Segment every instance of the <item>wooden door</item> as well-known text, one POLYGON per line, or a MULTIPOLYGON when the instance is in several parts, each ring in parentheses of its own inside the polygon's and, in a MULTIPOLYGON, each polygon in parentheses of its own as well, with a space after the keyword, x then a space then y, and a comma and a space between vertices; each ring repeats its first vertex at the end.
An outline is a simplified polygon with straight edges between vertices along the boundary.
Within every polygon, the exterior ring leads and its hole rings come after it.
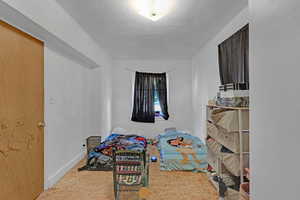
POLYGON ((44 49, 42 42, 1 21, 0 22, 0 200, 34 200, 43 191, 44 175, 44 137, 43 133, 44 107, 44 87, 43 83, 44 49))

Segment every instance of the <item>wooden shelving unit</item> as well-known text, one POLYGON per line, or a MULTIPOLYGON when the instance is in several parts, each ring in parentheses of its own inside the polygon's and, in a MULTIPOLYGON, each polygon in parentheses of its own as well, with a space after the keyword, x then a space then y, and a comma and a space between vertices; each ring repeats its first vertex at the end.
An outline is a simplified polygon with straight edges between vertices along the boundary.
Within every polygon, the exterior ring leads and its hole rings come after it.
MULTIPOLYGON (((244 151, 245 144, 246 146, 244 139, 243 139, 247 133, 249 138, 249 121, 247 122, 248 126, 246 129, 244 126, 244 120, 249 120, 249 111, 250 111, 248 107, 228 107, 213 105, 207 105, 207 121, 208 123, 210 118, 209 114, 212 109, 222 109, 230 111, 231 110, 237 111, 238 115, 238 125, 238 129, 237 131, 239 135, 239 151, 234 153, 239 155, 240 172, 239 176, 240 178, 240 182, 243 183, 245 182, 244 173, 244 169, 250 166, 244 166, 244 159, 249 159, 250 153, 249 151, 244 151), (243 119, 245 118, 242 116, 247 116, 247 119, 243 119), (247 155, 248 156, 244 158, 245 155, 247 155)), ((217 163, 216 168, 218 169, 214 169, 216 172, 217 176, 221 177, 222 179, 223 174, 224 162, 223 164, 222 156, 217 156, 217 163)), ((239 195, 228 195, 232 197, 226 198, 224 199, 226 200, 239 200, 239 195)), ((218 184, 214 181, 213 180, 210 174, 209 173, 209 178, 215 187, 218 189, 218 184)), ((239 191, 232 191, 231 188, 228 192, 228 193, 237 192, 239 191)), ((215 138, 211 136, 211 137, 216 140, 219 138, 215 138)), ((231 149, 228 149, 233 152, 235 152, 231 149)), ((220 143, 220 144, 225 146, 224 144, 220 143)), ((207 131, 209 136, 209 131, 207 131)), ((247 145, 249 148, 249 143, 247 145)))

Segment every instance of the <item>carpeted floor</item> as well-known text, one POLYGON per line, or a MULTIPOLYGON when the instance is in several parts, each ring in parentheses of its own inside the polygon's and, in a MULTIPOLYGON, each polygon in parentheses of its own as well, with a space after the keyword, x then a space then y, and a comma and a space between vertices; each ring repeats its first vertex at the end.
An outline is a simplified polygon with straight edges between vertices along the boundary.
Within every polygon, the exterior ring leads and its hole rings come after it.
MULTIPOLYGON (((201 173, 185 172, 164 172, 159 170, 159 162, 150 164, 150 195, 146 200, 217 200, 218 198, 215 190, 209 181, 206 175, 201 173)), ((63 177, 53 188, 48 190, 41 194, 37 200, 114 200, 112 173, 110 172, 88 172, 90 171, 77 172, 77 168, 84 165, 85 161, 82 161, 63 177)), ((149 146, 151 155, 159 155, 155 147, 149 146)))

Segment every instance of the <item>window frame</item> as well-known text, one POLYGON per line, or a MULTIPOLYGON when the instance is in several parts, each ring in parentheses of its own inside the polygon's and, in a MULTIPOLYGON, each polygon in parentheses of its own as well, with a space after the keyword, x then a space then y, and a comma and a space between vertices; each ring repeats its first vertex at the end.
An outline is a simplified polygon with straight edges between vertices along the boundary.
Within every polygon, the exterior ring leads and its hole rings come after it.
MULTIPOLYGON (((132 73, 131 82, 131 95, 132 93, 131 98, 131 107, 130 112, 131 110, 130 114, 131 113, 133 112, 134 102, 134 97, 135 81, 135 73, 136 72, 132 73)), ((169 98, 170 100, 169 96, 170 92, 169 94, 169 77, 168 73, 166 73, 166 77, 167 91, 167 99, 168 109, 170 104, 169 98)), ((166 120, 161 116, 156 116, 155 114, 155 120, 162 121, 169 121, 171 118, 170 109, 169 111, 169 118, 170 119, 166 120)), ((131 115, 129 115, 129 119, 131 122, 131 115)))
MULTIPOLYGON (((163 118, 160 111, 162 110, 159 111, 155 110, 155 100, 154 102, 154 109, 155 115, 155 119, 163 119, 163 118), (159 114, 156 113, 160 112, 159 113, 159 114)), ((155 92, 156 94, 153 94, 156 96, 157 93, 158 92, 155 92)), ((159 104, 160 109, 161 109, 161 107, 159 104)), ((160 105, 159 99, 158 101, 160 105)))
MULTIPOLYGON (((167 87, 166 85, 167 89, 167 103, 169 109, 169 104, 170 106, 169 101, 169 81, 168 72, 166 75, 166 81, 167 87)), ((157 116, 155 114, 155 120, 164 121, 168 121, 164 119, 161 115, 157 116)), ((170 120, 171 116, 169 111, 169 115, 170 115, 168 120, 170 120)), ((155 109, 154 111, 156 112, 155 109)))

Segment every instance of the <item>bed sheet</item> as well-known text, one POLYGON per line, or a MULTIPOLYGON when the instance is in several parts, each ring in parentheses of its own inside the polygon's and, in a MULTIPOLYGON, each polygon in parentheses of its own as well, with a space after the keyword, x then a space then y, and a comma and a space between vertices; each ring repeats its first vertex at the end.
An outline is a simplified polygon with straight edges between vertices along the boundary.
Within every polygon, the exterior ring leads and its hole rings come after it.
POLYGON ((160 152, 160 164, 161 170, 166 170, 170 171, 175 170, 205 170, 207 167, 207 163, 206 159, 207 153, 207 148, 205 144, 197 137, 191 135, 187 133, 178 131, 173 131, 165 134, 161 134, 157 137, 159 138, 158 148, 160 152))

